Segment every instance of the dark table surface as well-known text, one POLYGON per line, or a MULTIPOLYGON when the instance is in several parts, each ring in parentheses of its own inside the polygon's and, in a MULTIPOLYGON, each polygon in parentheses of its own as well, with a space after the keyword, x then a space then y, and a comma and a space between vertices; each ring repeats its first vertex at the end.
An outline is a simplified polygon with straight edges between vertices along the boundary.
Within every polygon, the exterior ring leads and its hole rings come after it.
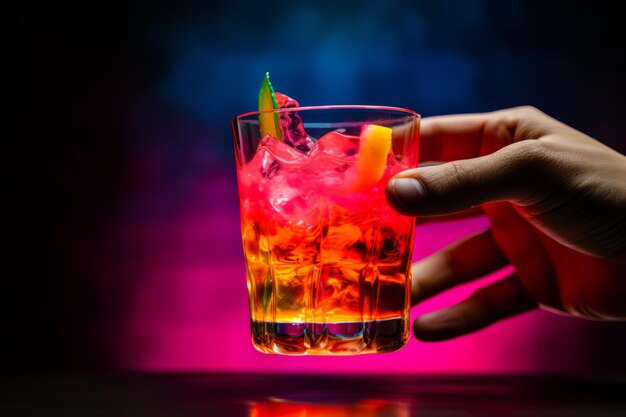
POLYGON ((626 377, 483 376, 373 375, 293 375, 243 374, 138 374, 118 373, 114 374, 23 374, 3 375, 0 379, 0 416, 226 416, 264 417, 269 416, 312 417, 359 416, 363 417, 454 416, 626 416, 626 377))

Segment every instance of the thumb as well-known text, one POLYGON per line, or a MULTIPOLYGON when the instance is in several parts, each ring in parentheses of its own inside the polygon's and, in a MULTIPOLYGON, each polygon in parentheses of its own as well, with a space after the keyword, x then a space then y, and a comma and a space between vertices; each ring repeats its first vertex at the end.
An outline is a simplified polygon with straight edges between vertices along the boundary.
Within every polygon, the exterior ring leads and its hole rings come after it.
POLYGON ((391 206, 399 212, 409 215, 431 215, 446 214, 464 210, 487 202, 507 200, 521 204, 531 204, 549 193, 552 188, 551 182, 555 179, 543 174, 550 165, 548 155, 542 143, 536 140, 525 140, 505 147, 489 155, 404 171, 392 178, 387 184, 386 195, 391 206))

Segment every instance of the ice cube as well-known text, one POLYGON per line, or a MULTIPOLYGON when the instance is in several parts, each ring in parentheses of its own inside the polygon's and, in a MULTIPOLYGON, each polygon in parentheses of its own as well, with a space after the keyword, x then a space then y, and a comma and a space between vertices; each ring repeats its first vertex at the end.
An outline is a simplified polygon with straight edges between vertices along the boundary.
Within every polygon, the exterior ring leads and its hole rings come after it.
POLYGON ((346 135, 336 131, 332 131, 324 135, 315 143, 308 155, 313 158, 323 156, 334 158, 339 158, 345 161, 352 161, 356 159, 360 144, 360 140, 358 137, 346 135))
POLYGON ((271 135, 267 135, 262 138, 257 149, 257 155, 264 149, 271 154, 272 157, 280 162, 291 163, 301 161, 307 158, 307 154, 306 153, 291 146, 282 141, 278 140, 271 135))
POLYGON ((304 160, 296 161, 290 163, 280 162, 280 168, 276 174, 270 180, 265 183, 263 188, 269 203, 275 212, 279 213, 283 219, 287 219, 292 222, 295 219, 308 217, 309 213, 317 209, 319 205, 319 187, 318 183, 319 177, 318 173, 310 167, 309 160, 305 158, 304 160))
MULTIPOLYGON (((282 132, 282 141, 288 145, 303 152, 308 152, 315 142, 306 133, 302 119, 296 111, 291 111, 287 112, 279 112, 279 120, 282 132)), ((283 94, 276 92, 275 95, 280 109, 294 108, 299 107, 299 103, 295 100, 283 94)))
POLYGON ((391 149, 388 155, 387 162, 384 175, 386 177, 391 177, 400 172, 404 169, 402 167, 399 163, 397 158, 393 152, 393 149, 391 149))
POLYGON ((271 179, 281 170, 281 163, 288 163, 302 160, 306 158, 305 154, 289 146, 287 146, 270 135, 266 135, 261 139, 254 157, 249 163, 244 166, 241 172, 241 183, 246 188, 252 186, 261 184, 264 179, 271 179))
POLYGON ((274 156, 265 149, 259 150, 260 162, 259 170, 262 176, 267 179, 271 179, 279 172, 281 167, 279 162, 274 158, 274 156))
POLYGON ((311 165, 318 173, 324 188, 331 194, 338 192, 345 186, 347 179, 354 176, 356 156, 359 144, 359 139, 335 131, 328 133, 318 140, 310 151, 309 156, 312 160, 311 165))

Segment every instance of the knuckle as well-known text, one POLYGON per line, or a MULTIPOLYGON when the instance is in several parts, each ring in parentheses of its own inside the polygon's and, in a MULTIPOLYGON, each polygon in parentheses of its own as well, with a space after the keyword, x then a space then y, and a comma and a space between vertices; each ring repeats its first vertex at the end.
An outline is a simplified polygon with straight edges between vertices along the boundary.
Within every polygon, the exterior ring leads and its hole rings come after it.
POLYGON ((554 185, 555 177, 553 150, 551 149, 551 145, 537 140, 526 140, 517 143, 510 147, 513 154, 510 159, 511 169, 508 177, 511 193, 510 197, 519 205, 526 206, 535 204, 550 195, 554 185))
POLYGON ((448 183, 454 188, 459 188, 471 181, 474 175, 472 171, 467 169, 465 165, 459 161, 452 161, 448 163, 448 168, 446 174, 448 183))
POLYGON ((539 169, 540 170, 548 165, 552 159, 552 148, 550 144, 542 141, 529 139, 518 142, 513 146, 509 147, 508 151, 512 152, 512 161, 517 167, 523 171, 530 171, 534 172, 539 169))
POLYGON ((529 118, 533 118, 544 114, 543 112, 536 107, 531 105, 525 105, 514 108, 514 110, 521 119, 529 118))

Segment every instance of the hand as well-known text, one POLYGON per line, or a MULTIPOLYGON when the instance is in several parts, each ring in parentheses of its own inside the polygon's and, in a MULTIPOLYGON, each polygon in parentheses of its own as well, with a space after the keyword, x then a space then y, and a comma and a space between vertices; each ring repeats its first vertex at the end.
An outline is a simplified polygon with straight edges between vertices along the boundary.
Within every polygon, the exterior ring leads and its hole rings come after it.
POLYGON ((479 290, 464 302, 417 318, 414 324, 414 333, 419 339, 427 341, 442 340, 472 332, 501 319, 541 306, 578 316, 595 319, 626 319, 626 157, 584 134, 531 107, 521 107, 489 113, 426 118, 422 122, 420 160, 446 162, 441 164, 404 171, 390 180, 387 187, 387 198, 396 211, 415 216, 438 216, 480 207, 490 220, 492 229, 465 238, 413 265, 412 300, 414 304, 459 284, 482 277, 509 264, 514 266, 515 272, 502 280, 479 290))

